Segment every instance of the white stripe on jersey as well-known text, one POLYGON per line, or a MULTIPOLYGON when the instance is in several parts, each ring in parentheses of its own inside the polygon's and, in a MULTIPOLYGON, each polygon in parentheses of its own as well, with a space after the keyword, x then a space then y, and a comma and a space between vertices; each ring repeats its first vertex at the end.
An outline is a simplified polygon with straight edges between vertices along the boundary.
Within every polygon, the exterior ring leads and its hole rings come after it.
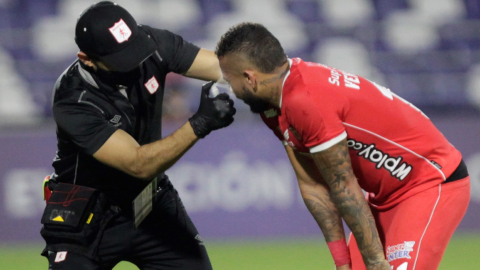
POLYGON ((439 201, 441 197, 441 183, 439 186, 438 196, 437 199, 433 208, 429 219, 427 224, 421 237, 417 248, 417 252, 414 264, 412 270, 415 270, 416 265, 419 255, 422 242, 425 234, 429 226, 434 214, 439 201))
POLYGON ((370 131, 353 125, 343 122, 344 125, 366 132, 379 138, 397 146, 417 156, 418 157, 423 159, 440 173, 445 181, 447 179, 446 178, 443 172, 433 164, 426 158, 415 152, 395 142, 381 136, 375 133, 370 131))
POLYGON ((309 148, 310 149, 310 153, 316 153, 327 149, 338 143, 347 137, 347 135, 346 131, 345 131, 341 133, 341 134, 334 138, 326 142, 316 146, 309 148))

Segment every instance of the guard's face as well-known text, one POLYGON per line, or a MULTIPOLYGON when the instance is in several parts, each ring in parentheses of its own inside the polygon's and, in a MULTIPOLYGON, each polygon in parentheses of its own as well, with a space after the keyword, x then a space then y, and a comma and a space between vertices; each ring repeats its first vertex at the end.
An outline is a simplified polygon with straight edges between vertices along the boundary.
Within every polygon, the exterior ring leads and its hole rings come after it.
POLYGON ((236 97, 244 101, 248 105, 249 105, 252 112, 257 113, 263 112, 263 111, 268 109, 269 104, 256 95, 256 91, 254 91, 251 79, 248 74, 246 74, 238 64, 233 61, 234 59, 227 55, 220 59, 220 67, 222 71, 224 79, 229 83, 236 97))
POLYGON ((99 61, 92 61, 95 66, 96 66, 95 73, 100 77, 102 81, 108 84, 114 85, 118 84, 128 86, 133 84, 139 80, 141 75, 141 71, 140 70, 143 64, 143 62, 138 66, 130 71, 126 72, 119 72, 114 68, 103 62, 99 61))

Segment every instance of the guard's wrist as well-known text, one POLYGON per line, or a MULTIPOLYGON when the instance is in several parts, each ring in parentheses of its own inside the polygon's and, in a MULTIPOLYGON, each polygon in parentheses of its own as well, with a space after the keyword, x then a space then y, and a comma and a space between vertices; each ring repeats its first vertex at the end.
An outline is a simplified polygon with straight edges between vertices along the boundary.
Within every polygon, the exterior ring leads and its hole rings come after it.
POLYGON ((327 243, 335 263, 336 267, 342 266, 348 264, 350 264, 351 261, 349 251, 346 242, 345 238, 336 241, 328 242, 327 243))
POLYGON ((200 139, 201 139, 208 135, 211 131, 207 126, 205 119, 197 114, 194 114, 193 116, 188 119, 193 130, 196 136, 200 139))

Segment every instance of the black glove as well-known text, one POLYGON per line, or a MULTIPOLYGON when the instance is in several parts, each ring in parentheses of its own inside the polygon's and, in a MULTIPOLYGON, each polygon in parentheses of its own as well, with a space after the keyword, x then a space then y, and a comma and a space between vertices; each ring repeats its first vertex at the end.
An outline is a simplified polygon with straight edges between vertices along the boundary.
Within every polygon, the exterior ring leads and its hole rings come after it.
POLYGON ((236 110, 233 106, 234 102, 226 93, 222 93, 212 98, 209 97, 209 93, 211 88, 214 83, 212 80, 211 82, 207 83, 202 86, 201 98, 198 111, 189 119, 189 121, 195 133, 198 138, 203 138, 213 130, 216 130, 228 126, 234 121, 233 116, 236 112, 236 110))

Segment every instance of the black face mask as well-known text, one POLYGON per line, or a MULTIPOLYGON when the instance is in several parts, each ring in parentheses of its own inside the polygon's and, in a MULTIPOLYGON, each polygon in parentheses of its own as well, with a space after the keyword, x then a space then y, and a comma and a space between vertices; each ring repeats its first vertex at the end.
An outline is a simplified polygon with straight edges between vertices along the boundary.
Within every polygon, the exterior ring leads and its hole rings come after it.
POLYGON ((140 78, 141 77, 140 66, 139 66, 134 69, 128 72, 107 71, 98 67, 95 73, 102 82, 109 85, 113 86, 118 85, 122 85, 126 86, 131 85, 137 82, 140 78))

